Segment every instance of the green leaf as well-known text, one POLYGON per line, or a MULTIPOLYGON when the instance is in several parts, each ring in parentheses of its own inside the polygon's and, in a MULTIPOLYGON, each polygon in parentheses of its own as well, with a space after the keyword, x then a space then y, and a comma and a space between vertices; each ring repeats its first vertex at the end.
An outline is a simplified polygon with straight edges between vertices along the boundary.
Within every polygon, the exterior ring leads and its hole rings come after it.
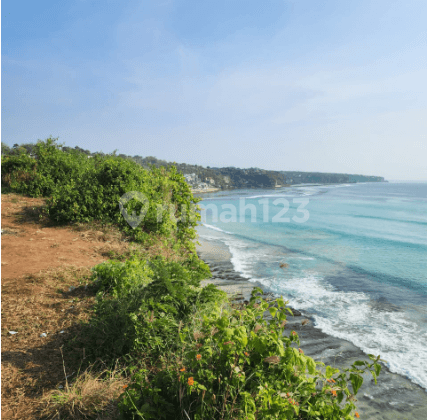
POLYGON ((278 321, 281 322, 287 319, 287 317, 285 313, 284 312, 280 312, 282 313, 279 313, 278 317, 278 321))
POLYGON ((246 346, 248 342, 247 331, 245 327, 244 326, 240 326, 235 329, 235 336, 238 342, 239 341, 244 347, 246 346))
POLYGON ((347 404, 345 408, 342 410, 342 414, 345 416, 349 415, 351 411, 353 408, 354 407, 350 404, 347 404))
POLYGON ((278 344, 277 348, 278 354, 282 357, 284 356, 285 352, 284 346, 282 341, 280 340, 278 340, 278 344))
POLYGON ((276 301, 279 309, 283 308, 285 305, 283 298, 278 298, 276 301))
POLYGON ((307 358, 306 362, 308 371, 310 375, 314 375, 316 372, 316 364, 314 360, 310 357, 307 357, 307 358))
POLYGON ((251 295, 252 297, 256 297, 256 294, 263 294, 263 292, 261 288, 257 287, 256 287, 252 289, 251 295))
POLYGON ((268 309, 272 317, 274 318, 277 311, 277 308, 271 307, 268 309))
POLYGON ((374 365, 375 372, 377 376, 379 376, 381 369, 381 365, 376 363, 374 365))
POLYGON ((363 377, 359 375, 351 373, 349 378, 352 384, 353 389, 353 393, 356 395, 361 386, 363 382, 363 377))
POLYGON ((218 328, 223 329, 227 327, 229 322, 228 321, 228 317, 226 316, 222 316, 216 323, 218 328))
POLYGON ((234 334, 234 329, 230 328, 225 328, 224 333, 224 338, 227 340, 225 341, 230 341, 234 334))
POLYGON ((264 354, 266 349, 265 340, 263 340, 259 337, 255 337, 255 338, 253 341, 253 345, 255 349, 258 353, 264 354))

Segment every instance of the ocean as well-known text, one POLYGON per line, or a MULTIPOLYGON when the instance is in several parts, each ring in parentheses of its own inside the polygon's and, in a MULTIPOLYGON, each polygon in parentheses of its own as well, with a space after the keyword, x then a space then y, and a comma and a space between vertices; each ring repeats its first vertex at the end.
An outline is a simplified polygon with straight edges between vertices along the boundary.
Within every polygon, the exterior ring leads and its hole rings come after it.
POLYGON ((265 288, 285 298, 291 306, 312 319, 316 328, 331 336, 350 342, 367 354, 380 355, 388 369, 427 389, 427 184, 391 182, 325 185, 302 185, 268 190, 235 190, 206 194, 202 198, 202 220, 197 230, 202 240, 219 241, 228 246, 235 271, 249 281, 263 284, 265 288))

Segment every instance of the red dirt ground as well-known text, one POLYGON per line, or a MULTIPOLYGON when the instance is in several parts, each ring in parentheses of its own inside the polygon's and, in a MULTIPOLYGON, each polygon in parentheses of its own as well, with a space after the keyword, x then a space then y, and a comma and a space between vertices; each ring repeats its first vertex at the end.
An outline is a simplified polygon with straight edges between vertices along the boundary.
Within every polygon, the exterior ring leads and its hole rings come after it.
MULTIPOLYGON (((14 194, 2 195, 1 217, 2 237, 1 249, 2 307, 1 343, 2 347, 2 414, 1 419, 40 419, 41 398, 44 394, 64 383, 63 361, 60 348, 78 327, 78 321, 88 319, 95 298, 84 286, 88 281, 91 267, 108 259, 109 251, 124 252, 129 248, 120 233, 112 231, 90 230, 90 226, 82 227, 80 231, 74 227, 57 227, 47 224, 43 217, 44 200, 29 198, 14 194), (8 331, 18 331, 17 335, 11 335, 8 331), (39 337, 44 332, 48 337, 39 337)), ((78 367, 64 355, 66 375, 72 374, 78 367)), ((74 349, 78 353, 84 357, 84 349, 74 349)))
POLYGON ((2 257, 1 261, 2 273, 2 280, 21 277, 25 275, 38 273, 45 269, 72 265, 76 267, 84 267, 93 266, 105 260, 99 253, 100 249, 104 247, 106 240, 104 233, 99 231, 91 232, 79 232, 73 231, 69 228, 47 227, 35 222, 28 224, 28 218, 33 214, 44 204, 44 200, 23 197, 16 195, 2 195, 2 228, 7 234, 2 234, 2 257), (26 216, 25 212, 30 213, 30 216, 26 216))

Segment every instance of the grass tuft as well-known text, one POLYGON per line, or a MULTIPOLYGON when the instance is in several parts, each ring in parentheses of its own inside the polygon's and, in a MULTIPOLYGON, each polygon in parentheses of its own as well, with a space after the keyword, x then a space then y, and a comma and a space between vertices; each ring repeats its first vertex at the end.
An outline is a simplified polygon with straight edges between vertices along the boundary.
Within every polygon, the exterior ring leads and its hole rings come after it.
POLYGON ((117 401, 128 385, 128 381, 122 376, 120 371, 116 369, 112 371, 103 371, 99 373, 95 373, 89 368, 77 377, 75 381, 70 385, 67 382, 63 390, 54 390, 45 395, 42 402, 45 406, 41 414, 50 419, 64 419, 64 418, 76 420, 85 419, 94 419, 113 420, 118 418, 119 414, 117 406, 117 401))

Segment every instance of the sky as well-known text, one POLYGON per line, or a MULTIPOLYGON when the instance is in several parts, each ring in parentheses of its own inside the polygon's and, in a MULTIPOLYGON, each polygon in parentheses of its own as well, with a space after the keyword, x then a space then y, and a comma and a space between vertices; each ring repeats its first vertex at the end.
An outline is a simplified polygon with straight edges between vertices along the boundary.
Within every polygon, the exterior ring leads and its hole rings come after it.
POLYGON ((66 146, 131 155, 152 156, 165 160, 208 166, 258 167, 265 169, 348 173, 383 176, 387 179, 425 180, 427 176, 427 22, 426 1, 362 0, 358 2, 339 0, 218 0, 112 1, 70 0, 66 1, 3 1, 1 9, 1 140, 8 145, 33 142, 53 136, 66 146))

